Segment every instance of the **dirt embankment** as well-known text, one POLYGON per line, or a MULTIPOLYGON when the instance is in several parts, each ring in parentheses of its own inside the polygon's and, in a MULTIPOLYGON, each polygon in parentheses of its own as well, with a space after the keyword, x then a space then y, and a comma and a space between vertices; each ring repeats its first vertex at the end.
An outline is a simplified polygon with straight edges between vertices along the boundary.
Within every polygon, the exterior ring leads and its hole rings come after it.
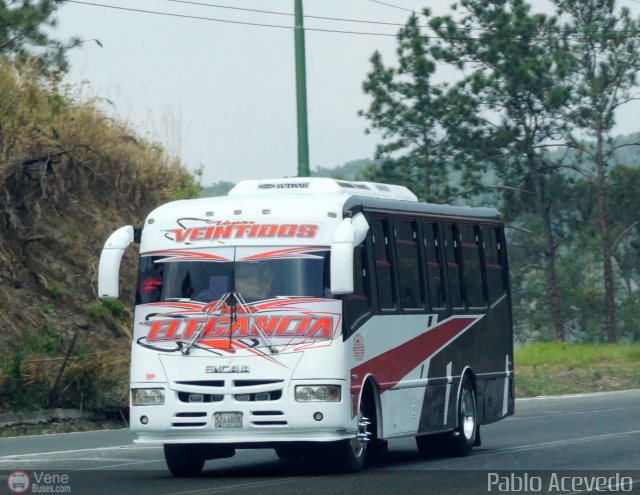
POLYGON ((98 259, 102 245, 111 231, 122 225, 139 225, 152 208, 168 200, 197 194, 198 187, 177 158, 169 156, 160 145, 141 139, 127 124, 108 118, 95 103, 77 100, 55 81, 47 80, 27 69, 0 62, 0 229, 0 412, 58 407, 97 410, 126 400, 130 323, 132 319, 132 281, 135 276, 135 255, 132 249, 124 258, 121 283, 123 303, 102 304, 95 295, 98 259))

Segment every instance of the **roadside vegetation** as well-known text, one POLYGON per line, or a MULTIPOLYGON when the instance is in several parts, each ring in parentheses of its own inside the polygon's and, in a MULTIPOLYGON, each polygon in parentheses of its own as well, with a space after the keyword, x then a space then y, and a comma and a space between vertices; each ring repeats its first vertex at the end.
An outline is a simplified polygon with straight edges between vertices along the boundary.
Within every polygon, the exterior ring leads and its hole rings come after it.
POLYGON ((515 353, 516 397, 527 397, 545 395, 554 395, 640 388, 640 344, 571 344, 554 342, 532 344, 516 347, 515 353))
MULTIPOLYGON (((37 44, 46 42, 33 27, 24 26, 9 33, 0 31, 0 94, 0 310, 0 412, 25 411, 57 407, 99 411, 126 406, 128 398, 128 371, 135 257, 131 252, 124 261, 122 303, 101 303, 96 294, 98 256, 108 234, 120 225, 140 225, 149 210, 168 200, 198 195, 199 187, 197 179, 187 172, 178 158, 167 153, 161 145, 141 138, 130 124, 110 118, 100 109, 101 99, 85 100, 60 82, 60 70, 64 69, 64 44, 54 43, 49 57, 40 49, 38 57, 29 57, 28 39, 37 44), (8 51, 14 37, 21 44, 8 51)), ((28 2, 0 11, 2 23, 35 19, 20 9, 36 8, 28 2)), ((53 10, 54 2, 43 2, 53 10)))

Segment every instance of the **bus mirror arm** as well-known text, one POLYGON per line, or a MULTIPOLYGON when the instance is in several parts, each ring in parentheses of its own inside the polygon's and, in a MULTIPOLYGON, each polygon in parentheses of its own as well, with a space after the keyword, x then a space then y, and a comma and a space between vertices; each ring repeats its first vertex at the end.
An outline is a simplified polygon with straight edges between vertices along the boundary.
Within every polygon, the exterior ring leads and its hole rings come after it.
POLYGON ((352 294, 354 290, 353 267, 354 253, 354 247, 364 240, 369 227, 363 214, 359 213, 352 218, 347 218, 343 219, 334 232, 333 241, 331 247, 331 260, 330 264, 331 280, 331 292, 334 294, 352 294))
POLYGON ((354 230, 354 246, 357 246, 364 241, 369 229, 369 225, 365 217, 362 213, 357 213, 352 219, 352 223, 354 230))
POLYGON ((105 243, 100 257, 98 279, 98 295, 100 299, 117 299, 119 296, 119 274, 121 261, 125 250, 134 240, 134 229, 131 225, 122 227, 111 234, 105 243))

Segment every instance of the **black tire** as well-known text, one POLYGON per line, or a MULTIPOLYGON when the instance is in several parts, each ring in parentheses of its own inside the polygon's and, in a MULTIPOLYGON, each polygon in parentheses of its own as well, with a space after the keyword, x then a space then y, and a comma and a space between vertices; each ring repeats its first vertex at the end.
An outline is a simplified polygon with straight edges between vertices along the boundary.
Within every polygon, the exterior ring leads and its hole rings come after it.
POLYGON ((477 407, 474 388, 469 377, 465 376, 462 382, 457 403, 458 425, 454 431, 450 432, 424 435, 416 437, 416 444, 420 455, 429 458, 451 456, 463 457, 470 454, 479 433, 479 427, 477 423, 477 407))
POLYGON ((465 376, 461 384, 460 395, 458 399, 458 426, 451 434, 448 444, 449 450, 451 455, 461 457, 468 456, 471 452, 476 441, 476 435, 478 431, 477 414, 477 406, 474 388, 469 376, 465 376))
POLYGON ((275 451, 278 457, 283 460, 299 460, 305 457, 305 451, 303 448, 293 445, 283 445, 275 447, 275 451))
POLYGON ((362 409, 364 417, 368 418, 370 425, 368 425, 369 439, 367 446, 365 465, 367 466, 384 461, 388 454, 388 442, 378 438, 378 425, 380 420, 376 411, 376 405, 374 387, 369 384, 364 393, 362 399, 362 409))
POLYGON ((164 444, 164 450, 165 458, 167 466, 172 475, 178 477, 182 477, 195 476, 201 472, 205 461, 205 457, 198 445, 178 444, 164 444))
MULTIPOLYGON (((355 435, 353 438, 336 442, 332 447, 332 453, 336 469, 342 472, 356 472, 360 471, 364 468, 367 454, 368 441, 359 438, 355 435)), ((370 425, 368 419, 364 414, 362 402, 358 416, 358 435, 363 436, 367 434, 370 425)))

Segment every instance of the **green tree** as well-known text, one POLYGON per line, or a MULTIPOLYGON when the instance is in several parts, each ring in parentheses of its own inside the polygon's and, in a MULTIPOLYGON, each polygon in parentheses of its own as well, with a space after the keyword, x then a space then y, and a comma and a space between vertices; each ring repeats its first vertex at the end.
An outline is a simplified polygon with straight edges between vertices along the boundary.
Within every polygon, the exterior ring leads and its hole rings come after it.
POLYGON ((202 188, 199 197, 206 197, 225 196, 236 184, 232 182, 219 180, 220 181, 215 182, 208 186, 202 188))
POLYGON ((545 275, 545 291, 551 322, 558 340, 565 339, 565 326, 556 270, 557 248, 563 241, 555 227, 553 186, 560 178, 560 164, 552 160, 547 150, 550 143, 564 132, 562 111, 570 96, 570 76, 556 32, 556 20, 544 15, 531 13, 529 5, 523 0, 461 0, 462 17, 455 20, 450 16, 436 17, 429 22, 443 41, 432 51, 440 61, 454 63, 464 69, 464 78, 449 90, 448 101, 463 103, 458 108, 444 116, 451 146, 468 166, 477 167, 481 164, 497 179, 493 187, 503 191, 502 199, 510 204, 521 203, 515 211, 531 210, 536 215, 521 215, 511 218, 511 228, 530 236, 529 245, 534 247, 530 254, 541 253, 541 266, 545 275))
POLYGON ((363 85, 364 92, 372 98, 368 109, 360 112, 370 123, 366 132, 380 132, 383 141, 376 149, 375 157, 381 164, 369 167, 363 179, 376 181, 389 181, 409 186, 423 200, 446 200, 451 194, 445 151, 441 148, 446 144, 442 130, 439 124, 444 110, 442 86, 432 84, 432 78, 436 69, 436 62, 430 54, 430 44, 428 38, 424 37, 416 15, 412 15, 398 34, 398 67, 386 66, 379 52, 375 52, 371 58, 371 69, 363 85))
POLYGON ((36 63, 41 69, 65 71, 68 67, 65 55, 66 51, 80 43, 79 39, 73 38, 66 43, 51 38, 46 30, 56 26, 56 21, 53 15, 59 6, 59 2, 55 0, 0 0, 0 56, 11 59, 21 61, 29 60, 36 63))
POLYGON ((615 288, 613 258, 614 254, 614 241, 611 237, 612 218, 607 206, 610 187, 608 179, 609 169, 614 161, 616 150, 626 146, 639 146, 640 142, 615 144, 612 132, 616 122, 616 115, 619 108, 629 103, 634 97, 633 93, 637 86, 637 73, 640 69, 640 40, 637 35, 640 23, 632 18, 628 9, 624 8, 616 11, 614 0, 555 0, 559 16, 566 20, 562 30, 564 48, 568 59, 572 63, 573 97, 572 104, 567 106, 567 120, 571 125, 567 144, 578 151, 573 167, 590 180, 594 184, 596 226, 599 233, 604 289, 604 324, 608 342, 616 342, 617 336, 615 321, 615 288), (589 140, 578 138, 587 135, 589 140))
POLYGON ((610 214, 612 238, 612 252, 622 283, 618 284, 622 290, 618 291, 619 308, 618 312, 620 316, 619 329, 625 337, 634 340, 640 339, 640 222, 639 214, 640 210, 640 168, 620 165, 611 168, 608 178, 609 187, 606 206, 607 211, 616 213, 610 214))

